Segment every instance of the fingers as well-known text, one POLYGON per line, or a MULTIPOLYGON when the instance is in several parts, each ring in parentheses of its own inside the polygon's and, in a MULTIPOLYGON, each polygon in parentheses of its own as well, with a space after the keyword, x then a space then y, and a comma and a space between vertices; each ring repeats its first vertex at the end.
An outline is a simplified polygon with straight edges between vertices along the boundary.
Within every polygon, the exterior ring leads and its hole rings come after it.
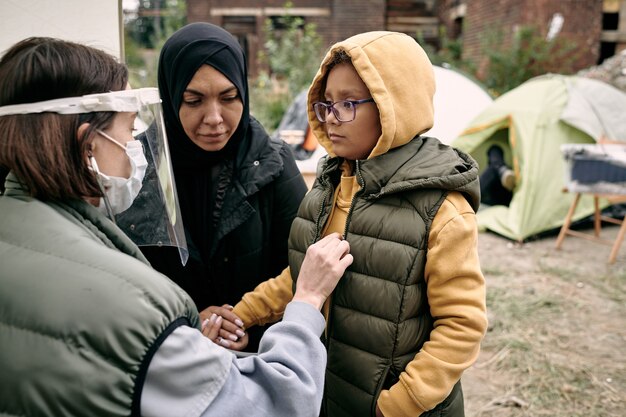
POLYGON ((242 332, 244 337, 240 337, 223 329, 220 329, 217 337, 214 342, 226 348, 237 350, 241 350, 247 346, 247 334, 242 332), (245 336, 245 343, 243 340, 245 336))
MULTIPOLYGON (((346 240, 341 239, 339 233, 334 233, 327 236, 309 247, 306 252, 305 261, 309 260, 311 262, 318 265, 326 264, 335 265, 339 265, 338 261, 342 259, 349 254, 350 246, 346 240)), ((352 263, 351 261, 342 268, 344 269, 352 263)))
POLYGON ((240 327, 226 320, 222 321, 222 327, 220 333, 221 336, 232 340, 236 340, 241 337, 245 336, 245 331, 240 327), (233 337, 228 337, 229 335, 233 335, 233 337))
POLYGON ((339 233, 335 232, 324 237, 314 244, 315 246, 324 247, 330 244, 342 239, 341 235, 339 233))
POLYGON ((340 247, 345 250, 346 244, 349 250, 349 244, 343 238, 340 234, 335 232, 328 235, 309 247, 309 249, 313 248, 314 250, 317 249, 325 251, 336 251, 340 247))
POLYGON ((349 243, 345 240, 341 240, 337 242, 337 246, 336 248, 339 254, 341 259, 346 256, 349 252, 350 251, 350 247, 349 243))
POLYGON ((209 317, 204 319, 202 323, 202 333, 215 343, 226 348, 236 349, 237 350, 247 347, 247 335, 243 329, 243 323, 232 311, 233 307, 229 305, 225 305, 221 307, 212 306, 204 310, 201 315, 211 314, 209 317), (246 336, 246 341, 242 343, 241 339, 246 336))
POLYGON ((353 257, 351 254, 347 253, 341 258, 339 263, 338 266, 342 271, 346 271, 344 270, 353 263, 353 257))
POLYGON ((222 326, 220 332, 220 336, 224 339, 230 341, 235 342, 241 337, 245 335, 243 328, 243 322, 237 315, 232 312, 233 307, 229 305, 225 305, 218 309, 219 313, 223 318, 222 326))
POLYGON ((244 323, 236 314, 232 312, 233 306, 226 304, 220 307, 216 306, 212 306, 208 307, 201 312, 200 313, 201 320, 203 320, 211 317, 212 313, 222 317, 226 321, 233 324, 226 325, 226 329, 234 333, 237 327, 244 331, 244 323))
POLYGON ((222 322, 222 327, 219 332, 219 336, 220 336, 225 339, 228 340, 235 342, 246 335, 247 334, 240 329, 241 328, 236 328, 235 332, 227 330, 224 327, 225 321, 222 322))
POLYGON ((222 331, 221 326, 223 325, 224 321, 222 317, 215 314, 212 314, 210 318, 204 320, 201 327, 202 334, 208 338, 215 343, 227 348, 231 348, 231 342, 229 338, 221 335, 222 331))
POLYGON ((229 342, 229 349, 233 350, 240 351, 246 348, 248 344, 249 340, 247 332, 246 334, 237 341, 235 342, 236 341, 229 342))
POLYGON ((319 308, 334 289, 346 268, 352 264, 353 258, 349 252, 351 247, 348 242, 342 239, 338 233, 334 233, 325 237, 308 248, 305 257, 301 266, 299 276, 296 285, 296 292, 293 299, 299 301, 307 302, 319 308))
POLYGON ((213 314, 220 315, 218 311, 216 309, 220 307, 212 306, 210 306, 199 312, 201 320, 203 321, 206 319, 210 319, 210 318, 213 314))
POLYGON ((202 334, 211 340, 215 341, 219 334, 223 319, 215 314, 211 314, 210 318, 203 320, 201 328, 202 334))
POLYGON ((225 324, 228 324, 226 328, 230 331, 234 333, 237 328, 243 329, 244 325, 243 321, 235 314, 232 311, 233 307, 229 305, 223 305, 225 306, 215 308, 217 314, 221 316, 225 319, 225 324))

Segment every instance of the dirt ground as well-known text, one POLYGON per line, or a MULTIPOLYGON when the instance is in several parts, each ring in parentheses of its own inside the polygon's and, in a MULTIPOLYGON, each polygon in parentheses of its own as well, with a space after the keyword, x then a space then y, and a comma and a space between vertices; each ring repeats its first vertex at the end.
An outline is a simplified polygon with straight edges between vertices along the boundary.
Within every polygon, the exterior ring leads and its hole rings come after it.
MULTIPOLYGON (((478 361, 462 376, 467 416, 550 416, 554 417, 589 416, 626 416, 626 242, 622 247, 614 265, 608 265, 610 246, 568 236, 561 249, 555 250, 556 235, 523 244, 517 244, 488 232, 479 234, 479 253, 486 282, 490 325, 478 361)), ((607 226, 602 229, 602 237, 614 240, 618 226, 607 226)))

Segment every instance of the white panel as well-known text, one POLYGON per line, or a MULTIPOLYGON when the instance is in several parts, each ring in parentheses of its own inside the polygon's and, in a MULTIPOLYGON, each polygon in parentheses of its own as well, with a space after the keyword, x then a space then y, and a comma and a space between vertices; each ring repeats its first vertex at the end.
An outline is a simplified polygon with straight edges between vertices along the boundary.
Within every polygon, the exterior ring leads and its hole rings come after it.
POLYGON ((0 55, 16 42, 31 36, 46 36, 60 38, 89 45, 103 50, 119 58, 121 54, 121 0, 0 0, 0 55))

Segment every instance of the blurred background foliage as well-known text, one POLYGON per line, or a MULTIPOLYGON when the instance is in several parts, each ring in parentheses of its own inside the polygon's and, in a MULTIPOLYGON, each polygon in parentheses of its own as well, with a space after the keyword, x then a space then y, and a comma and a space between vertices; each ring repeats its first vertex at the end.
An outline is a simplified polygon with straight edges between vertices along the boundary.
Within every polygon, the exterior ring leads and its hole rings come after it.
MULTIPOLYGON (((267 19, 263 29, 265 40, 265 52, 260 54, 259 59, 268 69, 260 72, 259 76, 251 84, 251 109, 254 116, 271 132, 277 127, 283 115, 297 94, 309 86, 317 70, 322 57, 322 43, 315 24, 307 23, 300 17, 289 15, 288 11, 283 16, 273 20, 267 19)), ((287 11, 294 6, 289 2, 285 4, 287 11)))
POLYGON ((125 20, 125 32, 124 41, 126 62, 130 71, 130 82, 133 87, 157 87, 157 69, 159 53, 164 43, 172 34, 186 24, 186 2, 182 0, 140 0, 137 11, 126 15, 125 20))
POLYGON ((566 75, 575 74, 574 64, 578 57, 578 46, 575 42, 559 37, 549 40, 542 36, 538 35, 539 30, 532 26, 522 26, 514 34, 512 46, 504 47, 503 32, 488 32, 483 47, 484 52, 488 58, 488 66, 485 71, 482 80, 486 87, 496 95, 500 95, 520 85, 526 81, 536 76, 548 73, 556 73, 566 75))
POLYGON ((437 50, 421 41, 421 34, 417 34, 418 42, 423 45, 433 64, 438 65, 447 64, 463 72, 484 85, 494 98, 517 87, 533 77, 548 73, 556 73, 566 75, 575 74, 574 64, 579 56, 579 47, 575 42, 559 37, 549 40, 539 34, 540 30, 532 26, 521 26, 514 32, 512 45, 506 46, 505 35, 502 31, 491 31, 487 32, 481 46, 482 52, 488 59, 485 68, 477 68, 473 62, 463 59, 462 41, 449 38, 443 28, 440 34, 440 48, 437 50))

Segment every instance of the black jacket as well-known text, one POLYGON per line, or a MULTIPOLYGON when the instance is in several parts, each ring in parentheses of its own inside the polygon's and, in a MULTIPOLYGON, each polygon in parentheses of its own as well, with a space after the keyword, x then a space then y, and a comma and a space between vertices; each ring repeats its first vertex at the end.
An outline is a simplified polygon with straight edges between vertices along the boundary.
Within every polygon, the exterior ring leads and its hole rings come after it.
MULTIPOLYGON (((287 244, 290 227, 307 189, 289 148, 283 141, 270 139, 259 123, 251 119, 252 139, 247 150, 241 150, 241 159, 224 196, 219 222, 212 238, 209 261, 205 263, 186 229, 189 258, 186 266, 182 266, 177 247, 139 246, 154 268, 171 278, 191 296, 200 311, 211 305, 236 304, 246 292, 253 290, 258 284, 279 274, 287 265, 287 244)), ((131 209, 117 217, 117 223, 132 238, 134 232, 139 232, 137 218, 141 212, 155 212, 151 210, 141 209, 141 194, 131 209)), ((262 328, 250 334, 249 350, 257 347, 262 328)), ((142 194, 153 191, 142 189, 142 194)))
MULTIPOLYGON (((179 29, 164 44, 159 58, 158 81, 162 101, 163 117, 190 257, 186 267, 182 266, 176 248, 143 247, 144 253, 154 267, 167 275, 189 293, 200 311, 211 305, 236 304, 245 292, 253 290, 257 284, 279 274, 287 265, 287 243, 290 227, 307 188, 289 149, 282 141, 272 141, 263 128, 250 114, 246 63, 242 48, 231 34, 212 24, 196 22, 179 29), (205 151, 188 137, 179 114, 186 88, 199 69, 208 64, 226 77, 236 88, 243 107, 239 123, 223 148, 215 151, 205 151)), ((137 217, 159 214, 156 210, 134 210, 137 217)), ((256 340, 251 332, 249 348, 255 348, 256 340)))

